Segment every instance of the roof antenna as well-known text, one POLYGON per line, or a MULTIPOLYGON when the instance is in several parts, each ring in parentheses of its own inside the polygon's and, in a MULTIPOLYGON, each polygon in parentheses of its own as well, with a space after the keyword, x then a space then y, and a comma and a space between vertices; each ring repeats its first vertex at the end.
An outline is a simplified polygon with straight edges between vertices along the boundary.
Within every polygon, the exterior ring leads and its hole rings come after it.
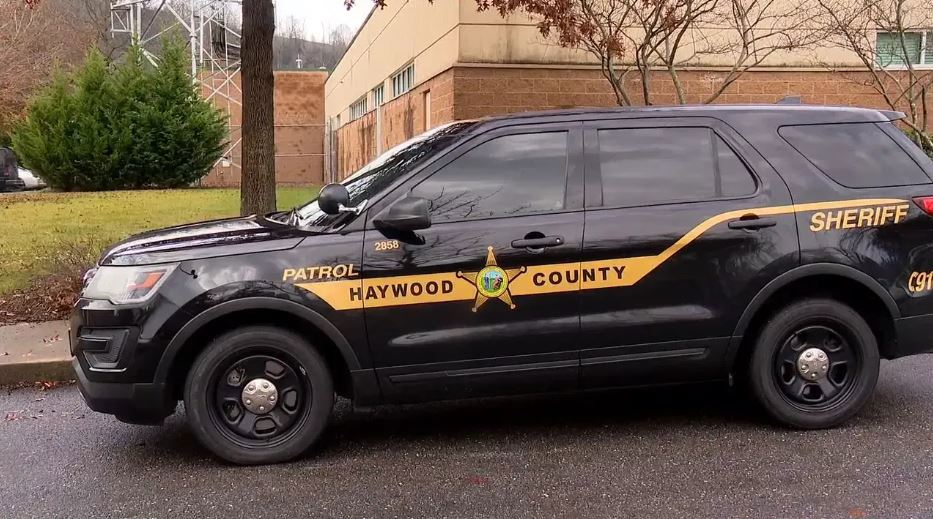
POLYGON ((798 105, 802 103, 801 96, 797 95, 792 95, 790 96, 786 96, 777 101, 776 104, 783 105, 798 105))

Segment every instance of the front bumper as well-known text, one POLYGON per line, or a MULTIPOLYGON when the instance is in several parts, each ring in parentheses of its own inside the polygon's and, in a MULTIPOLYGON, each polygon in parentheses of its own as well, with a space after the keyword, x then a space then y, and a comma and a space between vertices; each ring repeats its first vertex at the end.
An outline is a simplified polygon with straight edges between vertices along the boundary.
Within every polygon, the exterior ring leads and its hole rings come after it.
POLYGON ((0 192, 7 191, 20 191, 25 190, 25 182, 21 179, 15 178, 17 179, 0 179, 0 192))
POLYGON ((103 301, 80 299, 71 316, 69 337, 74 369, 82 396, 92 410, 115 415, 120 421, 142 424, 157 424, 175 411, 176 403, 172 390, 164 381, 156 382, 153 375, 164 348, 163 342, 144 338, 145 316, 149 314, 138 308, 119 308, 103 301))
POLYGON ((176 403, 170 396, 170 392, 164 384, 141 383, 92 382, 88 377, 82 364, 75 358, 73 362, 79 389, 87 404, 94 411, 115 415, 118 420, 128 423, 138 424, 157 425, 174 412, 176 403))

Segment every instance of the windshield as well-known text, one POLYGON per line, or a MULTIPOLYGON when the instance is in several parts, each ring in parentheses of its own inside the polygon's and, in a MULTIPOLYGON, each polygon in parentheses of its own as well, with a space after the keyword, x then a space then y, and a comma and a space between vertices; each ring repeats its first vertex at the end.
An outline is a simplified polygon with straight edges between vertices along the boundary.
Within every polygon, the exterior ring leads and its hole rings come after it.
MULTIPOLYGON (((388 150, 341 182, 349 192, 349 207, 359 206, 388 187, 397 179, 450 144, 461 134, 476 123, 475 121, 461 121, 440 126, 410 139, 388 150)), ((307 227, 316 227, 325 228, 333 224, 340 215, 329 215, 320 210, 316 199, 297 209, 300 225, 307 227)))

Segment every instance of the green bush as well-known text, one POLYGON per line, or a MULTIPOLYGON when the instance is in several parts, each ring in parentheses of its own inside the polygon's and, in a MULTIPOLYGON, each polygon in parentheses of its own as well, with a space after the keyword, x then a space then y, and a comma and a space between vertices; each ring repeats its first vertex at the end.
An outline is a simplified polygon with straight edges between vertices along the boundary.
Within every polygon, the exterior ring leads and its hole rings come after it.
POLYGON ((107 190, 155 187, 183 187, 203 177, 222 153, 226 131, 225 119, 211 103, 203 99, 187 71, 189 63, 185 46, 180 40, 171 39, 164 42, 158 68, 151 66, 139 47, 133 46, 120 63, 110 65, 98 51, 92 51, 81 68, 72 74, 57 73, 50 85, 30 102, 25 117, 12 131, 12 144, 22 163, 35 172, 53 187, 62 190, 107 190))
POLYGON ((933 136, 929 133, 922 135, 915 131, 911 130, 906 130, 905 132, 910 139, 916 144, 933 160, 933 146, 930 145, 930 140, 933 136))

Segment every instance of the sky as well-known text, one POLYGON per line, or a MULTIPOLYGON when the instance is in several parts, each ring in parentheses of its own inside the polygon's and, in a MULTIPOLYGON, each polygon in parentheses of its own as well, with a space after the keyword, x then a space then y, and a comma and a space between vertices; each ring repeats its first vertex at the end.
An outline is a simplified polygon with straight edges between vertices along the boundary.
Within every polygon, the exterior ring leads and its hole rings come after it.
POLYGON ((350 33, 354 34, 365 19, 374 4, 369 0, 357 0, 355 5, 349 12, 344 6, 343 0, 275 0, 276 9, 277 25, 282 26, 289 16, 293 16, 304 22, 305 31, 308 37, 318 40, 323 32, 328 32, 333 28, 341 24, 346 24, 350 29, 350 33))

